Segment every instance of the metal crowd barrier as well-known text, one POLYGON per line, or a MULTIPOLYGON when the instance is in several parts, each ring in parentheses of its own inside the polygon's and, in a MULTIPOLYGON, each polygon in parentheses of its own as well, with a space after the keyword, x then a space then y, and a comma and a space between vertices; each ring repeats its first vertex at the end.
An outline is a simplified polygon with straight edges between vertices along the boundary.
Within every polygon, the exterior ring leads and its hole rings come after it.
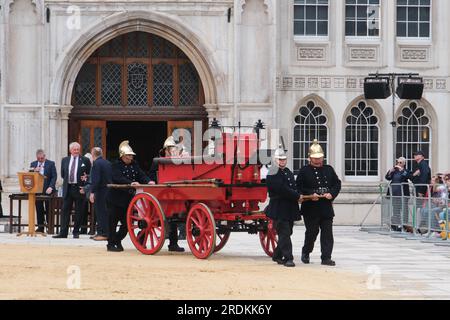
MULTIPOLYGON (((381 222, 379 227, 375 231, 385 234, 389 234, 394 237, 404 237, 407 239, 418 239, 428 242, 441 242, 450 238, 449 217, 449 192, 448 188, 445 184, 435 185, 433 190, 432 185, 404 183, 402 184, 391 184, 380 184, 380 195, 376 202, 381 203, 381 222), (416 191, 422 187, 427 193, 423 196, 416 191)), ((371 228, 360 228, 369 232, 371 228)))

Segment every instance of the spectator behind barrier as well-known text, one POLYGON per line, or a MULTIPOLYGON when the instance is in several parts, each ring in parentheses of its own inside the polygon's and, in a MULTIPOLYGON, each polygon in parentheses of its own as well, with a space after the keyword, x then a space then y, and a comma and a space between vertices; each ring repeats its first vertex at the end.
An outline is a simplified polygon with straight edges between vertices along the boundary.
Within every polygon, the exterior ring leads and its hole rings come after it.
POLYGON ((435 174, 431 179, 430 193, 426 195, 427 200, 424 201, 424 205, 420 212, 421 214, 421 218, 418 231, 419 233, 428 235, 428 219, 431 219, 430 224, 431 230, 439 230, 439 214, 445 206, 446 188, 443 184, 443 182, 439 174, 435 174), (430 202, 427 197, 431 197, 430 202))
POLYGON ((393 211, 391 219, 391 230, 396 231, 401 231, 401 227, 402 221, 407 221, 408 204, 408 200, 410 195, 408 181, 411 176, 410 172, 406 168, 406 159, 403 157, 399 157, 396 161, 395 166, 390 169, 385 176, 386 180, 391 181, 391 186, 392 187, 388 188, 387 195, 389 197, 392 192, 392 206, 393 211), (400 217, 403 210, 403 219, 400 217))

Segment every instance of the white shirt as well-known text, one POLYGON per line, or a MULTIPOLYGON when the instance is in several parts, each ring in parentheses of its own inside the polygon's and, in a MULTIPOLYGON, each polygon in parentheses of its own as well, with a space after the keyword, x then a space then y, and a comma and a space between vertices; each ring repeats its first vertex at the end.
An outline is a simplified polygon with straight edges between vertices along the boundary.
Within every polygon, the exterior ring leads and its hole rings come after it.
POLYGON ((43 162, 39 162, 38 160, 38 164, 37 164, 40 169, 39 172, 41 175, 44 175, 44 171, 45 161, 43 162))
POLYGON ((69 169, 68 173, 69 183, 73 183, 76 184, 77 182, 77 173, 79 157, 78 155, 76 160, 74 159, 72 155, 69 164, 69 169), (74 171, 74 181, 70 181, 70 171, 72 166, 72 162, 74 161, 76 161, 75 166, 74 171))

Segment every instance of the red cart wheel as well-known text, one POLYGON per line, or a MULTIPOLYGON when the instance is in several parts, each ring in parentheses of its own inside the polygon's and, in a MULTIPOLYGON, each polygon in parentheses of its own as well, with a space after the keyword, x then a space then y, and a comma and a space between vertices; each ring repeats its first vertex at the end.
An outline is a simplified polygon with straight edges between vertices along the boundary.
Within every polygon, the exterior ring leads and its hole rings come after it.
POLYGON ((140 193, 133 198, 129 205, 127 213, 127 221, 128 229, 132 243, 141 253, 149 255, 157 253, 163 246, 165 239, 165 223, 166 219, 159 201, 152 195, 147 193, 146 193, 140 193))
POLYGON ((215 230, 216 226, 212 212, 204 203, 197 203, 189 211, 186 222, 186 235, 187 241, 192 253, 199 259, 206 259, 214 252, 216 241, 216 234, 215 230))
POLYGON ((231 232, 229 231, 225 232, 227 233, 222 234, 216 233, 216 243, 214 252, 217 252, 221 250, 225 245, 228 241, 231 232))
POLYGON ((259 232, 260 242, 265 253, 270 257, 272 257, 278 242, 278 238, 277 233, 273 225, 273 221, 269 219, 268 224, 267 231, 261 231, 259 232))

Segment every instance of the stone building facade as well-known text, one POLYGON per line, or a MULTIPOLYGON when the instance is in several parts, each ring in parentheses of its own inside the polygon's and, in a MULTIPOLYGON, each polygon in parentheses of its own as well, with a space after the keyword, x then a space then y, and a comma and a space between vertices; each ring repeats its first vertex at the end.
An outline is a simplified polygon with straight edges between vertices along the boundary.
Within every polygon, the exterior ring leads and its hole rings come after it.
MULTIPOLYGON (((305 151, 312 138, 318 138, 326 149, 327 162, 333 165, 344 183, 343 192, 337 204, 337 221, 344 224, 359 223, 377 196, 377 187, 392 164, 394 156, 412 157, 412 150, 419 148, 425 150, 434 172, 450 170, 450 147, 446 140, 450 135, 450 111, 448 107, 450 85, 448 56, 450 39, 449 26, 450 3, 445 0, 314 0, 193 0, 173 1, 157 0, 113 1, 87 0, 0 0, 0 176, 7 194, 17 190, 17 172, 27 168, 37 148, 45 149, 49 158, 58 162, 66 155, 69 140, 78 139, 85 145, 113 142, 104 139, 120 121, 152 123, 147 130, 163 136, 167 128, 177 127, 177 121, 210 121, 215 117, 225 125, 253 125, 259 118, 270 128, 280 129, 290 153, 290 166, 297 170, 305 161, 305 151), (424 78, 425 88, 421 101, 397 100, 393 111, 391 99, 364 101, 363 88, 364 77, 373 72, 386 73, 418 73, 424 78), (157 122, 163 123, 163 134, 150 126, 157 122), (170 50, 165 56, 158 48, 170 50), (393 131, 391 124, 394 120, 397 124, 393 131)), ((377 208, 370 221, 377 222, 377 208)))

